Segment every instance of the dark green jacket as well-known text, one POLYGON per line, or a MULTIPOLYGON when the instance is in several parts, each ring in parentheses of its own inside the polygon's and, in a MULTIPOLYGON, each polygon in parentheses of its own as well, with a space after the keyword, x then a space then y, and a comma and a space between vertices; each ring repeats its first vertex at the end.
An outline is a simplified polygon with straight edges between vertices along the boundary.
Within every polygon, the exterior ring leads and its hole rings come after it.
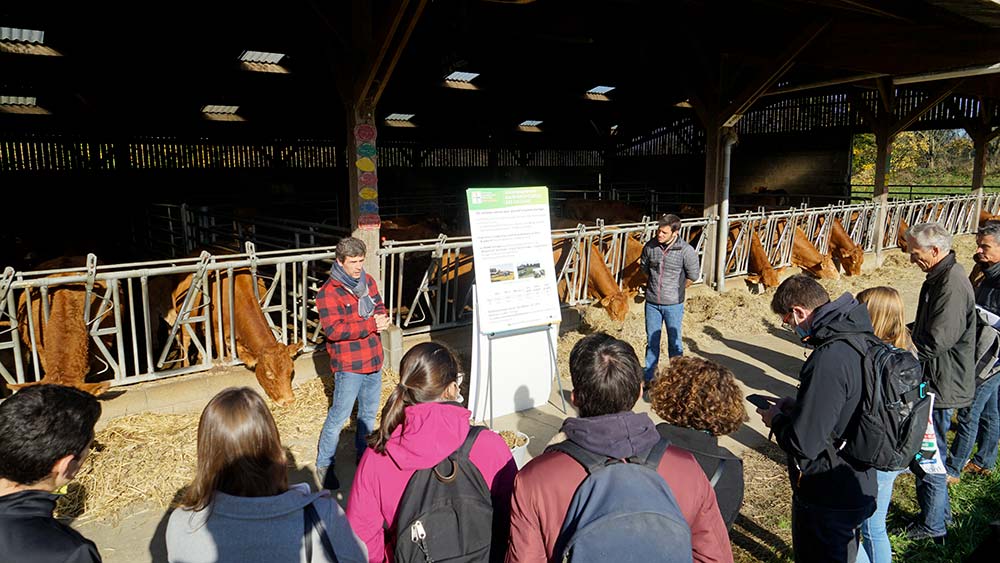
POLYGON ((972 287, 962 266, 958 264, 953 251, 928 272, 920 291, 912 338, 931 391, 936 393, 934 408, 962 408, 971 405, 975 390, 975 359, 976 325, 975 299, 972 287))
POLYGON ((975 299, 976 303, 994 314, 1000 315, 1000 263, 983 266, 983 278, 978 287, 975 288, 975 299))

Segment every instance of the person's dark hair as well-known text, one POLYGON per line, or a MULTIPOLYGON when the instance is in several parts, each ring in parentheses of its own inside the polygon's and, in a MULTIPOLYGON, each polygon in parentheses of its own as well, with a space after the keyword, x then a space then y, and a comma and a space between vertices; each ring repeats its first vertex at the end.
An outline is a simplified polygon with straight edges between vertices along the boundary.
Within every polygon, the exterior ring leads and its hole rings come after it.
POLYGON ((260 395, 248 387, 232 387, 220 391, 203 410, 198 426, 196 475, 180 504, 195 511, 205 509, 210 503, 216 491, 239 497, 261 497, 278 495, 288 490, 286 457, 274 419, 260 395))
POLYGON ((594 333, 578 341, 570 353, 569 366, 576 406, 581 417, 591 417, 617 413, 631 410, 638 399, 643 377, 643 369, 632 346, 626 342, 615 338, 605 333, 594 333))
POLYGON ((658 223, 658 228, 669 226, 674 233, 679 230, 681 226, 681 219, 677 215, 671 214, 664 214, 659 218, 658 223))
POLYGON ((346 258, 351 257, 366 256, 366 247, 363 241, 354 237, 345 237, 338 242, 335 249, 336 259, 342 263, 346 258))
POLYGON ((93 396, 74 388, 60 385, 40 384, 24 388, 0 404, 0 477, 21 485, 32 485, 48 477, 57 461, 68 455, 81 456, 94 438, 94 427, 101 414, 101 406, 93 396))
POLYGON ((743 395, 733 373, 727 368, 716 362, 691 356, 671 357, 669 368, 657 377, 650 392, 651 409, 666 422, 675 426, 706 431, 715 436, 725 435, 736 431, 744 421, 749 420, 744 405, 743 395))
POLYGON ((977 236, 991 236, 995 241, 1000 242, 1000 221, 989 220, 982 224, 977 231, 977 236))
POLYGON ((414 404, 438 401, 451 382, 457 382, 460 372, 460 365, 454 353, 443 345, 432 342, 424 342, 416 345, 403 355, 400 366, 400 381, 390 395, 383 408, 380 427, 368 437, 368 445, 378 453, 384 453, 386 445, 396 427, 405 423, 405 408, 414 404))
POLYGON ((816 280, 804 274, 798 274, 784 280, 776 290, 771 302, 771 310, 778 315, 786 315, 796 306, 802 307, 809 310, 813 310, 825 304, 830 302, 829 294, 816 280))

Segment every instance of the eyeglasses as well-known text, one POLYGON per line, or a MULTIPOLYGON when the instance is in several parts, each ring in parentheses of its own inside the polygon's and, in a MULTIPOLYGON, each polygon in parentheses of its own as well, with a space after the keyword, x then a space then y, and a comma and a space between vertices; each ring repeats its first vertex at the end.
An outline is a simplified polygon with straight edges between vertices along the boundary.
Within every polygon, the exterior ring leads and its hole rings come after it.
POLYGON ((793 319, 793 313, 794 312, 790 311, 781 317, 782 322, 782 327, 789 330, 793 329, 791 322, 793 319))

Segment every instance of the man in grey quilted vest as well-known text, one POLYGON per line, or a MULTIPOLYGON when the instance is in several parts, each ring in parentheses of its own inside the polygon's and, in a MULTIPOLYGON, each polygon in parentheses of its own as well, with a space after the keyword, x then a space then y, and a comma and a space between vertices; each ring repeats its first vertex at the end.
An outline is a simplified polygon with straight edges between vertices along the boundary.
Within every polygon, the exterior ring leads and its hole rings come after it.
POLYGON ((677 215, 667 214, 659 218, 656 236, 644 245, 639 264, 649 278, 645 292, 645 319, 647 339, 644 378, 644 391, 648 388, 656 373, 660 352, 661 332, 664 325, 667 329, 669 358, 683 354, 682 324, 686 286, 700 278, 700 266, 697 252, 680 236, 681 220, 677 215))

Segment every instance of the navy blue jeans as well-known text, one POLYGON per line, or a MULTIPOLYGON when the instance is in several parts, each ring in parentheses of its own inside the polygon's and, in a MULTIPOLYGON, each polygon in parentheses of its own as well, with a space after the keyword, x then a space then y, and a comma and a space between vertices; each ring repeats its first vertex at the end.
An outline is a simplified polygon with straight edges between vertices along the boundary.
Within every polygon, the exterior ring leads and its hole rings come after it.
POLYGON ((684 304, 662 305, 647 302, 645 304, 645 322, 647 338, 647 346, 645 358, 645 381, 650 381, 655 377, 660 353, 661 332, 664 324, 666 325, 668 340, 668 353, 669 357, 679 356, 683 354, 683 347, 681 337, 684 304))
MULTIPOLYGON (((934 537, 942 536, 947 533, 946 527, 952 520, 949 496, 946 481, 946 474, 930 474, 916 478, 916 493, 921 512, 917 520, 917 525, 919 529, 934 537)), ((953 409, 933 409, 932 420, 936 436, 939 455, 944 455, 947 450, 946 435, 951 423, 953 409)))
POLYGON ((341 432, 353 409, 355 401, 358 400, 357 429, 355 439, 358 460, 367 446, 366 441, 367 436, 374 431, 375 420, 381 395, 382 370, 373 373, 365 374, 346 372, 335 372, 334 377, 335 384, 332 403, 320 434, 316 467, 333 467, 341 432))
POLYGON ((961 471, 972 452, 973 446, 978 443, 979 448, 972 461, 981 467, 991 469, 996 462, 1000 435, 1000 412, 998 412, 998 390, 1000 390, 1000 376, 994 376, 983 383, 976 388, 972 405, 959 410, 956 432, 946 466, 948 474, 959 478, 961 471))

